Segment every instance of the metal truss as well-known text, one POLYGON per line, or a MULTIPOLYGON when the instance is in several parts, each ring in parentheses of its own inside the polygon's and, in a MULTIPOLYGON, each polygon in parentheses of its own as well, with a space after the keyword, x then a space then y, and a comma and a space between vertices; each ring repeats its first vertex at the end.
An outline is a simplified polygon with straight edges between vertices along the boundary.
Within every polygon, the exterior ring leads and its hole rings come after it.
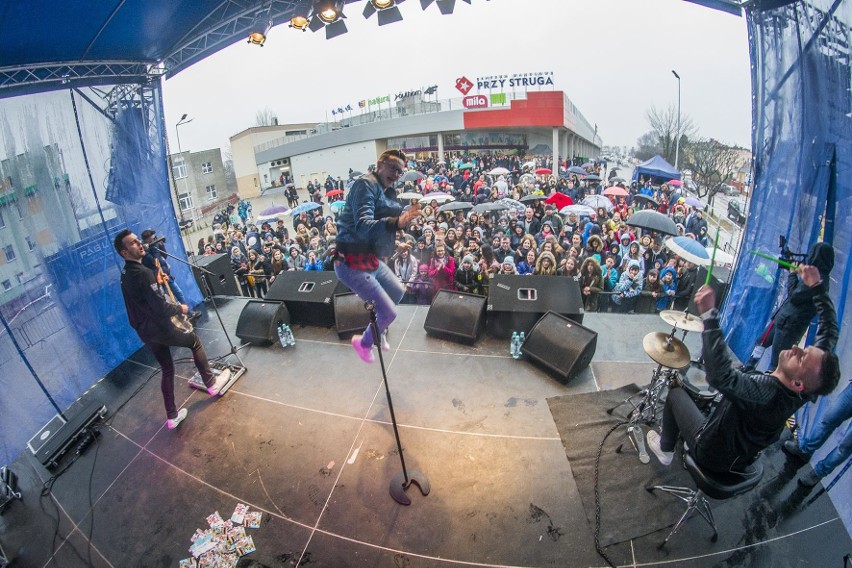
POLYGON ((22 66, 0 68, 0 98, 13 95, 25 90, 29 92, 52 90, 96 83, 145 83, 152 77, 162 75, 161 67, 144 62, 122 61, 93 61, 84 63, 45 63, 22 66))

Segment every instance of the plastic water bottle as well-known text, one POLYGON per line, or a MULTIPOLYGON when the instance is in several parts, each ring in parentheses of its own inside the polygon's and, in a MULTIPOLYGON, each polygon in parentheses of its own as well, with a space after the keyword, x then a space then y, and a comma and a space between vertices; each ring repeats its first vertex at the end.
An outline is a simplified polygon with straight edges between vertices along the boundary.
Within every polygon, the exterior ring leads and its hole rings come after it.
POLYGON ((285 329, 288 343, 288 345, 293 346, 296 344, 294 335, 289 325, 285 324, 284 325, 285 329))
POLYGON ((515 359, 518 359, 520 354, 519 350, 520 340, 519 334, 517 332, 513 332, 511 340, 510 351, 511 356, 515 359))
POLYGON ((280 324, 277 328, 277 332, 280 344, 284 349, 289 345, 284 328, 284 324, 280 324))
POLYGON ((517 349, 517 354, 516 359, 520 357, 522 353, 521 352, 521 348, 525 341, 525 334, 522 330, 522 332, 520 332, 518 344, 517 349))

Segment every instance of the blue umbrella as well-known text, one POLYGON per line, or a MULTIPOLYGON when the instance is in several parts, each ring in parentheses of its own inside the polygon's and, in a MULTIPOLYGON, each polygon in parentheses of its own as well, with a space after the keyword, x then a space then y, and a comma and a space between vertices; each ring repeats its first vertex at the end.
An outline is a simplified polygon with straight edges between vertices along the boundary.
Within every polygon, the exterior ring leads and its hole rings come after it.
POLYGON ((338 201, 331 203, 329 206, 330 210, 334 213, 338 213, 342 210, 346 203, 345 201, 338 201))
POLYGON ((704 246, 696 240, 689 237, 679 236, 668 238, 664 243, 667 248, 682 258, 696 265, 708 266, 711 262, 710 256, 704 246))
POLYGON ((577 166, 573 166, 569 168, 568 168, 567 172, 572 173, 579 175, 588 175, 588 172, 582 168, 577 166))
POLYGON ((292 209, 290 213, 293 217, 302 214, 300 213, 305 213, 314 209, 321 208, 321 204, 314 202, 310 202, 306 203, 303 203, 292 209))
POLYGON ((446 176, 442 175, 438 174, 440 175, 435 175, 433 179, 436 183, 440 183, 449 182, 449 180, 446 176))

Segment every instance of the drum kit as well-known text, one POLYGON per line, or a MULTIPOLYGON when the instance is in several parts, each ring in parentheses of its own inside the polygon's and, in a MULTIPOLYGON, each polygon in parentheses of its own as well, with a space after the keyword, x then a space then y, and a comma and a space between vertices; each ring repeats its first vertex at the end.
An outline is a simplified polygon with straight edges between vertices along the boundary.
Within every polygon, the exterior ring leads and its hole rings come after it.
MULTIPOLYGON (((661 319, 672 326, 671 333, 651 332, 643 338, 643 348, 647 355, 657 364, 657 368, 653 371, 650 384, 606 412, 610 414, 622 405, 630 404, 632 408, 627 421, 627 430, 628 438, 638 452, 640 461, 645 464, 651 460, 645 445, 644 433, 640 425, 652 426, 658 423, 660 414, 668 388, 675 385, 682 386, 692 397, 703 411, 708 413, 712 410, 714 401, 718 402, 718 393, 704 381, 703 365, 699 362, 692 361, 689 350, 683 342, 689 332, 703 332, 704 326, 700 318, 685 311, 668 310, 660 312, 661 319), (679 330, 684 331, 680 339, 674 337, 679 330)), ((621 452, 622 446, 618 446, 617 452, 621 452)))

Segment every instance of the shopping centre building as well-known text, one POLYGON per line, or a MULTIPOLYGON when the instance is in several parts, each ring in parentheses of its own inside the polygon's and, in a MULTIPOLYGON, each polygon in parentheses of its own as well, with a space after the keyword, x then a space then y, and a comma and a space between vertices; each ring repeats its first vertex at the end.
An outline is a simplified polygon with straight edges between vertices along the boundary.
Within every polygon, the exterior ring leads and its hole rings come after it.
POLYGON ((552 73, 530 73, 479 78, 473 82, 461 76, 454 87, 467 96, 454 99, 437 100, 435 87, 413 90, 361 100, 332 110, 336 122, 265 126, 250 128, 230 138, 239 195, 243 198, 250 198, 286 179, 303 189, 310 180, 324 180, 327 176, 348 178, 350 170, 363 171, 387 148, 401 148, 419 158, 432 157, 442 161, 452 153, 501 152, 552 156, 555 163, 568 157, 593 158, 599 155, 602 142, 593 126, 579 111, 563 91, 543 89, 553 86, 552 73), (496 92, 508 88, 525 90, 510 92, 496 92))

